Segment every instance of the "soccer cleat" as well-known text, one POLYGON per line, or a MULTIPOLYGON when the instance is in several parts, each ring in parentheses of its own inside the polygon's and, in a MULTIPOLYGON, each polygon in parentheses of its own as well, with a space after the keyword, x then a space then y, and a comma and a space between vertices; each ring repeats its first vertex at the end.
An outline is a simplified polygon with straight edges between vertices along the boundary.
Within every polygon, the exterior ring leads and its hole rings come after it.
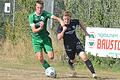
POLYGON ((69 61, 68 62, 69 67, 71 70, 75 70, 74 65, 74 64, 69 61))
POLYGON ((97 75, 95 73, 91 74, 93 75, 93 78, 97 79, 97 75))
POLYGON ((71 70, 75 70, 73 63, 71 66, 69 63, 69 67, 71 70))
POLYGON ((76 77, 77 74, 75 70, 74 64, 69 64, 69 67, 71 71, 70 73, 70 77, 76 77))

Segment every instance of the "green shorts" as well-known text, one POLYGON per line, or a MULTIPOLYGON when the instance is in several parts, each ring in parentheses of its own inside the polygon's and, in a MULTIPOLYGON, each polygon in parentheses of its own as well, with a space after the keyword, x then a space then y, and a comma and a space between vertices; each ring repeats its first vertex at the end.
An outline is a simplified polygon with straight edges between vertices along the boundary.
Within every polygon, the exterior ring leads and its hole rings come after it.
POLYGON ((52 42, 50 37, 44 39, 43 40, 39 39, 35 40, 37 39, 32 39, 32 43, 35 54, 37 52, 42 52, 44 50, 45 53, 53 51, 52 42))

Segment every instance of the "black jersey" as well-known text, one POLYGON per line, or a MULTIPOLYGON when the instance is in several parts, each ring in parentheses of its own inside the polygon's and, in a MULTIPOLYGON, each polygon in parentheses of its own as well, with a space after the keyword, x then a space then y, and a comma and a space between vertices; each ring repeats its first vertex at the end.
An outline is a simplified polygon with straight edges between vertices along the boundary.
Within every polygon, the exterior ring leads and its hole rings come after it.
MULTIPOLYGON (((70 20, 70 22, 67 26, 66 24, 67 27, 67 30, 65 31, 63 39, 64 41, 64 45, 68 45, 76 43, 78 40, 79 42, 79 40, 76 35, 75 28, 76 30, 77 25, 79 25, 79 20, 75 19, 70 20)), ((57 33, 60 33, 62 31, 62 27, 60 25, 57 29, 57 33)))

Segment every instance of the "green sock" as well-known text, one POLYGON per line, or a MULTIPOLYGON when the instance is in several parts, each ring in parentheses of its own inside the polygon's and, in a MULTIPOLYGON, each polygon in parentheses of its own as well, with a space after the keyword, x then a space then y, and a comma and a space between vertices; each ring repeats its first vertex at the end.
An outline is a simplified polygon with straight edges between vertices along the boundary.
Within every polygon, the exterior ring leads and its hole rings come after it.
POLYGON ((50 68, 50 66, 46 60, 45 59, 43 64, 42 64, 45 69, 47 69, 49 66, 50 68))

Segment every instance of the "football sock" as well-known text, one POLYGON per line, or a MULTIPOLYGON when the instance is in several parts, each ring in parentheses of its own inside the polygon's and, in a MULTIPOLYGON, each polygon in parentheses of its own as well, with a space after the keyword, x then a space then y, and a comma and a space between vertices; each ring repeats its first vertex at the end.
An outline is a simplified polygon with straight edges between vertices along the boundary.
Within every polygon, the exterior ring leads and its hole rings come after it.
POLYGON ((89 60, 85 61, 85 63, 87 67, 91 72, 92 74, 96 72, 95 71, 92 64, 90 60, 88 59, 89 60))
POLYGON ((69 58, 68 63, 68 64, 73 65, 73 64, 70 60, 69 58))
POLYGON ((46 70, 49 66, 50 67, 49 63, 45 60, 44 59, 42 66, 43 64, 43 66, 46 70))

